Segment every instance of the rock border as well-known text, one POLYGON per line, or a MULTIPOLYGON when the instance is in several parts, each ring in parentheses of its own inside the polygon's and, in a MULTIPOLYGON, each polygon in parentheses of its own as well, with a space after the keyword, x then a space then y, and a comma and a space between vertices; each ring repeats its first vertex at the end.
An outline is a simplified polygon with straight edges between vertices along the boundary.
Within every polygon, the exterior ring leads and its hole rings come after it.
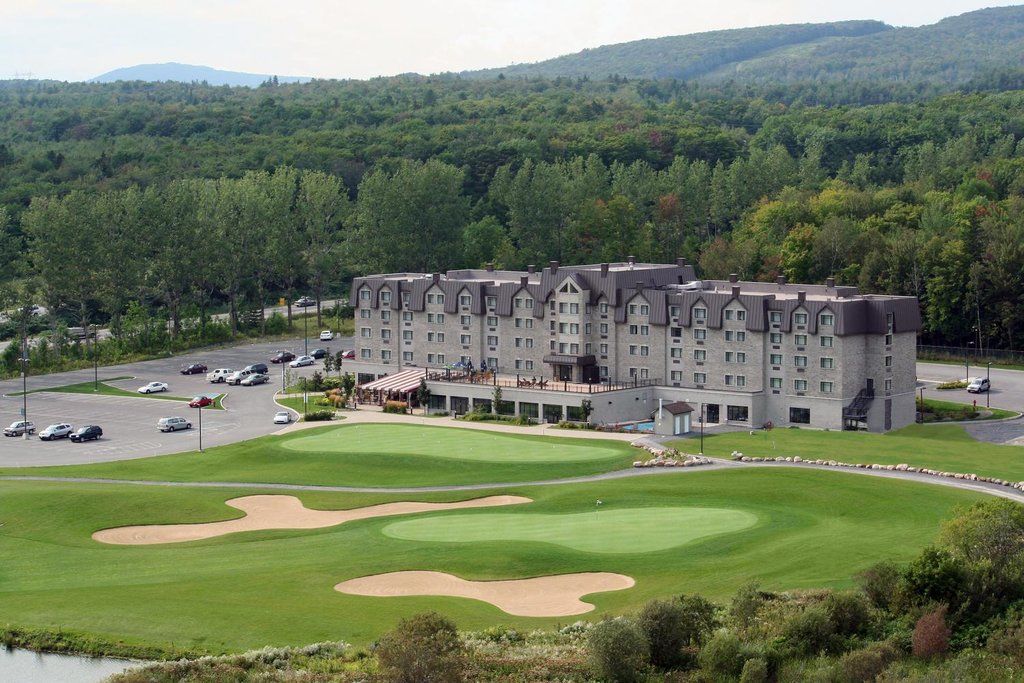
POLYGON ((655 457, 649 459, 634 461, 632 467, 637 468, 662 467, 692 467, 712 464, 712 459, 703 456, 684 454, 673 448, 659 444, 642 440, 631 442, 631 446, 647 451, 655 457))

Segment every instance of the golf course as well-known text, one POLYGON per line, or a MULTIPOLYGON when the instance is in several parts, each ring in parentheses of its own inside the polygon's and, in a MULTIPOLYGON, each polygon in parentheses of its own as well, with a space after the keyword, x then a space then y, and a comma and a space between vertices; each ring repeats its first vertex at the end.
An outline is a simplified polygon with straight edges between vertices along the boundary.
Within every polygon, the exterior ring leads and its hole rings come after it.
POLYGON ((366 645, 408 615, 432 609, 447 614, 468 630, 503 624, 529 630, 630 611, 653 598, 694 592, 722 600, 753 579, 772 590, 851 586, 860 571, 881 560, 907 561, 934 540, 940 523, 955 507, 983 499, 982 494, 920 483, 801 468, 689 468, 647 476, 532 486, 523 483, 627 468, 638 452, 624 441, 561 438, 404 424, 341 424, 302 430, 195 453, 97 465, 3 470, 2 474, 166 480, 183 485, 155 486, 110 482, 0 480, 0 626, 62 631, 129 648, 218 652, 336 640, 366 645), (276 490, 253 485, 188 486, 187 482, 244 482, 387 487, 490 482, 497 486, 476 491, 347 493, 319 490, 276 490), (535 586, 560 583, 570 592, 537 608, 515 604, 516 589, 538 600, 535 586), (419 576, 419 593, 389 588, 390 576, 419 576), (516 581, 552 577, 539 583, 516 581))

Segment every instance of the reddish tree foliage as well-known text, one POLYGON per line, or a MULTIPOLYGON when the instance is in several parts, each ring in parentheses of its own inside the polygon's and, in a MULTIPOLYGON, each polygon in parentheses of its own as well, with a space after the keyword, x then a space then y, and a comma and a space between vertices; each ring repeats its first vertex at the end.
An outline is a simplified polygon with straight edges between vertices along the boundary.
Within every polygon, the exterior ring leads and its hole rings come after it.
POLYGON ((951 632, 945 621, 947 606, 942 605, 936 609, 922 616, 916 623, 912 637, 912 644, 913 654, 919 658, 928 659, 945 653, 948 649, 951 632))

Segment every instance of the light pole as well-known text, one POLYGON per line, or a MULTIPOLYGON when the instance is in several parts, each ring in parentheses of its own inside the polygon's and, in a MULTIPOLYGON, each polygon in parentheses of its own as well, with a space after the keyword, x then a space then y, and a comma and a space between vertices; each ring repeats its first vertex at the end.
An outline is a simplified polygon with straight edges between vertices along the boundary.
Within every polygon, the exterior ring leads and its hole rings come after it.
POLYGON ((700 451, 699 455, 703 457, 704 437, 704 419, 705 405, 702 401, 700 404, 700 413, 699 417, 700 427, 700 451))
MULTIPOLYGON (((27 406, 27 383, 28 363, 29 359, 28 354, 27 331, 23 318, 23 334, 22 357, 23 393, 22 391, 23 401, 22 418, 24 422, 28 423, 27 406)), ((29 430, 26 424, 23 434, 23 440, 29 440, 29 430)))
POLYGON ((94 363, 94 392, 98 392, 98 358, 96 345, 98 340, 98 331, 95 324, 93 325, 92 346, 92 352, 94 363))
POLYGON ((967 347, 965 347, 965 363, 966 379, 969 383, 970 380, 969 363, 969 358, 970 348, 974 345, 974 341, 967 342, 967 347))
POLYGON ((990 376, 991 360, 986 363, 987 367, 986 372, 986 379, 988 383, 988 388, 985 393, 986 393, 986 408, 990 408, 990 397, 991 389, 990 380, 990 376))
POLYGON ((199 444, 199 452, 202 453, 203 451, 202 436, 202 403, 200 402, 198 409, 198 422, 199 444))
POLYGON ((308 355, 308 314, 304 314, 304 355, 308 355))
POLYGON ((925 420, 924 409, 924 387, 920 387, 920 410, 919 408, 920 422, 923 424, 925 420))

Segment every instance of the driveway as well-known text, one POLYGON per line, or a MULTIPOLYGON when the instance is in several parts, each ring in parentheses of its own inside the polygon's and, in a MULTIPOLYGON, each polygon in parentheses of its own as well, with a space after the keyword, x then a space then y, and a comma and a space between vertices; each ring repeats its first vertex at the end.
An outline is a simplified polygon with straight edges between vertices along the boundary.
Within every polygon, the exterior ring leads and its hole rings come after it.
MULTIPOLYGON (((984 407, 988 400, 993 407, 1024 413, 1024 371, 992 368, 990 376, 992 387, 988 397, 984 394, 969 394, 963 389, 937 391, 934 387, 941 382, 964 379, 966 375, 966 366, 920 362, 917 366, 918 388, 924 388, 925 398, 968 404, 977 401, 978 407, 984 407)), ((989 442, 1017 445, 1024 445, 1024 418, 1006 421, 991 421, 965 425, 966 430, 976 439, 989 442)), ((986 367, 973 365, 969 368, 971 377, 986 377, 986 367)))
MULTIPOLYGON (((28 394, 28 416, 39 430, 51 423, 65 421, 77 426, 96 423, 104 429, 104 437, 94 442, 75 444, 67 441, 43 442, 37 439, 0 438, 0 466, 32 466, 74 464, 121 460, 194 450, 199 446, 198 411, 181 402, 155 398, 42 392, 28 394), (182 416, 192 421, 193 429, 171 433, 160 433, 156 428, 156 421, 167 416, 182 416)), ((204 375, 181 376, 178 369, 185 362, 203 362, 211 369, 222 367, 237 369, 256 362, 267 362, 275 351, 286 348, 300 354, 304 348, 302 338, 287 341, 265 342, 220 349, 192 352, 171 358, 100 368, 99 379, 130 376, 134 379, 113 381, 107 383, 130 391, 151 381, 163 381, 170 386, 169 395, 185 397, 207 394, 225 393, 224 410, 203 409, 203 448, 232 443, 276 432, 272 418, 277 409, 272 397, 282 384, 282 368, 271 366, 270 383, 254 387, 214 385, 207 382, 204 375)), ((4 426, 20 418, 23 399, 19 394, 22 384, 19 378, 0 382, 0 421, 4 426)), ((93 381, 93 370, 88 369, 27 378, 29 391, 93 381)), ((352 338, 337 338, 329 343, 310 338, 309 348, 325 347, 333 351, 352 347, 352 338)), ((313 366, 291 371, 295 376, 306 376, 323 367, 319 361, 313 366)))

